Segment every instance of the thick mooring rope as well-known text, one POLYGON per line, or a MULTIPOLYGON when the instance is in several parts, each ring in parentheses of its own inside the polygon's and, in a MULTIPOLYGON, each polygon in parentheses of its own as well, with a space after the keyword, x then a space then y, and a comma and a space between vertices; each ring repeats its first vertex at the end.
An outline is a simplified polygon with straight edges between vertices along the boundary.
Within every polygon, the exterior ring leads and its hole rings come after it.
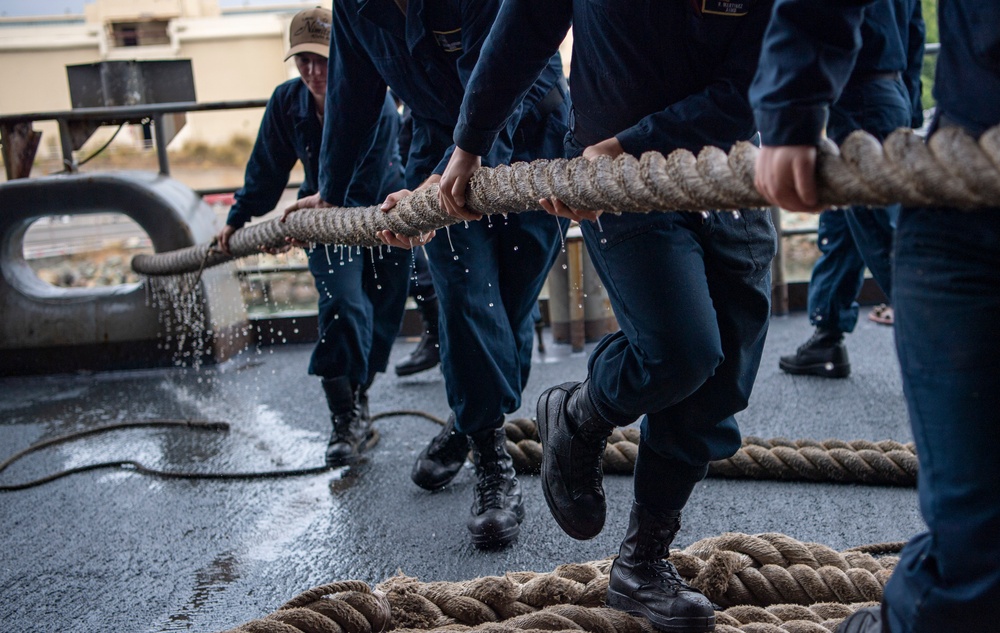
MULTIPOLYGON (((876 442, 864 440, 847 441, 834 439, 817 440, 774 438, 770 440, 747 435, 736 454, 729 458, 710 463, 709 475, 714 477, 768 480, 861 483, 870 485, 915 486, 918 468, 915 444, 884 440, 876 442)), ((507 447, 518 473, 533 474, 540 472, 543 451, 535 422, 526 418, 506 420, 504 427, 507 437, 507 447)), ((603 458, 604 473, 631 474, 634 470, 640 431, 636 427, 615 428, 609 439, 603 458)))
MULTIPOLYGON (((733 457, 710 463, 709 475, 715 477, 768 480, 856 483, 875 485, 915 486, 918 467, 914 445, 887 440, 876 442, 869 441, 765 439, 749 436, 744 438, 742 447, 733 457)), ((26 490, 71 475, 103 469, 118 469, 166 479, 198 479, 237 480, 305 476, 324 473, 334 468, 327 465, 290 469, 244 472, 174 471, 152 468, 134 460, 116 460, 63 469, 33 480, 12 484, 0 484, 0 493, 26 490)), ((227 432, 230 424, 223 422, 188 420, 145 420, 105 425, 48 439, 29 446, 0 462, 0 473, 25 456, 56 444, 71 442, 92 435, 136 428, 167 427, 227 432)), ((525 417, 505 420, 506 445, 518 474, 538 474, 543 454, 535 422, 525 417)), ((610 437, 603 458, 603 471, 610 474, 631 474, 634 469, 639 439, 639 429, 635 427, 616 428, 610 437)), ((373 420, 402 416, 423 417, 443 426, 445 421, 429 413, 417 410, 394 410, 374 414, 373 420)), ((376 429, 373 442, 377 443, 380 435, 376 429)))
MULTIPOLYGON (((764 208, 766 203, 753 186, 754 162, 759 148, 743 141, 726 153, 715 147, 704 147, 697 156, 686 150, 677 150, 666 156, 649 151, 637 159, 632 156, 543 160, 477 170, 467 188, 467 206, 484 214, 504 214, 536 210, 539 199, 555 197, 578 209, 600 209, 614 213, 665 210, 695 211, 764 208)), ((896 130, 882 144, 864 131, 853 132, 839 148, 830 141, 821 146, 817 172, 820 201, 828 207, 856 204, 882 206, 896 201, 908 206, 935 204, 968 209, 995 206, 1000 198, 1000 126, 988 130, 978 142, 956 127, 941 129, 926 142, 911 130, 896 130)), ((379 246, 375 233, 386 229, 412 236, 459 222, 438 207, 436 185, 404 198, 390 214, 376 207, 299 210, 284 222, 273 220, 250 225, 235 232, 230 239, 231 258, 206 244, 160 254, 136 256, 131 263, 136 272, 150 276, 182 274, 260 252, 261 246, 281 247, 288 236, 304 242, 357 246, 379 246)))
MULTIPOLYGON (((372 588, 358 581, 335 583, 309 590, 267 616, 231 629, 226 633, 298 633, 318 631, 344 633, 481 631, 491 633, 522 631, 588 631, 600 633, 651 633, 648 621, 604 607, 611 559, 560 565, 551 573, 516 572, 459 582, 426 582, 400 574, 372 588)), ((725 633, 827 633, 855 609, 877 603, 898 559, 891 556, 878 558, 856 549, 837 552, 821 544, 801 542, 782 534, 749 535, 730 532, 669 553, 681 576, 726 610, 717 613, 717 631, 725 633)), ((887 544, 876 548, 889 549, 899 544, 887 544)))

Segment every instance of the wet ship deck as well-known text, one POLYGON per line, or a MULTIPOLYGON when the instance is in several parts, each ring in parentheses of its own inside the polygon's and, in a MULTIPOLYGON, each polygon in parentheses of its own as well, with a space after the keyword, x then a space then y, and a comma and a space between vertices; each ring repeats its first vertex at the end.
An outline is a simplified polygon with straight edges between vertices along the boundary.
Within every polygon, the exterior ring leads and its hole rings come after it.
MULTIPOLYGON (((381 442, 361 466, 308 477, 249 481, 180 481, 155 479, 131 472, 99 471, 73 476, 35 488, 1 495, 0 618, 6 631, 219 631, 270 612, 299 592, 327 581, 357 579, 375 584, 399 571, 424 580, 459 580, 517 570, 549 571, 560 563, 601 559, 616 553, 631 500, 631 477, 606 477, 610 517, 602 535, 582 543, 563 534, 548 515, 537 476, 523 476, 527 514, 518 545, 499 552, 479 552, 469 544, 465 525, 475 477, 467 467, 447 489, 430 495, 409 482, 411 463, 437 428, 425 419, 410 416, 380 419, 381 442)), ((321 465, 329 428, 319 382, 305 374, 311 346, 298 344, 245 353, 224 364, 199 371, 179 369, 0 379, 0 461, 36 441, 109 423, 156 418, 210 419, 230 422, 230 431, 133 430, 92 437, 30 456, 1 474, 0 483, 14 483, 91 462, 130 458, 164 470, 243 471, 321 465)), ((778 356, 792 351, 812 333, 804 314, 774 318, 751 406, 738 418, 745 434, 765 437, 911 440, 890 329, 863 320, 847 339, 854 372, 847 381, 788 376, 777 369, 778 356)), ((725 532, 776 532, 841 549, 867 543, 903 540, 922 529, 914 489, 852 485, 708 479, 694 491, 675 548, 725 532)), ((447 411, 441 374, 436 369, 407 379, 383 374, 371 389, 372 412, 415 408, 443 418, 447 411)), ((531 417, 538 394, 549 385, 584 377, 587 357, 547 340, 547 354, 537 354, 519 415, 531 417)), ((399 339, 391 363, 410 353, 415 342, 399 339)))

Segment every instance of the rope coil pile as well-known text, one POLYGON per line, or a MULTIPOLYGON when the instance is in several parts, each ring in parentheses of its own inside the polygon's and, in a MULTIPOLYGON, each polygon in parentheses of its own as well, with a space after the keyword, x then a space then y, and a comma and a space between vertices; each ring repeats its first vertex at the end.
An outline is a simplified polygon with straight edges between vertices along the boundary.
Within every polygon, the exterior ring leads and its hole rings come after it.
MULTIPOLYGON (((792 440, 781 438, 765 439, 753 436, 743 437, 742 447, 731 458, 710 462, 709 476, 716 477, 766 480, 832 482, 911 487, 916 485, 918 466, 915 444, 886 440, 881 441, 828 439, 820 441, 804 439, 792 440)), ((537 474, 540 470, 543 452, 535 422, 526 418, 509 419, 504 424, 508 449, 518 474, 537 474)), ((603 471, 610 474, 630 474, 634 471, 640 432, 635 426, 615 429, 609 438, 603 457, 603 471)))
MULTIPOLYGON (((764 439, 747 435, 737 453, 727 459, 710 462, 709 475, 715 477, 768 480, 858 483, 872 485, 915 486, 918 469, 915 445, 886 440, 875 442, 864 440, 790 440, 783 438, 764 439)), ((14 484, 0 484, 0 493, 27 489, 71 475, 101 469, 117 468, 168 479, 245 479, 302 476, 321 473, 331 469, 329 465, 258 472, 195 472, 162 470, 148 467, 134 460, 118 460, 84 465, 61 470, 33 480, 14 484)), ((33 444, 0 462, 0 473, 25 456, 50 446, 76 440, 86 436, 132 428, 169 427, 214 431, 228 431, 229 425, 223 422, 187 420, 146 420, 111 424, 55 437, 33 444)), ((539 474, 543 452, 535 422, 525 417, 505 421, 506 446, 518 474, 530 475, 539 474)), ((609 439, 603 458, 604 473, 632 475, 634 469, 640 433, 637 427, 615 428, 609 439)), ((396 416, 414 416, 427 418, 443 427, 445 421, 423 411, 397 410, 374 414, 373 420, 396 416)), ((373 441, 378 442, 379 434, 376 429, 373 441)))
MULTIPOLYGON (((439 633, 465 631, 504 633, 519 631, 590 631, 600 633, 652 633, 649 622, 603 606, 612 559, 560 565, 550 573, 516 572, 458 582, 425 582, 400 574, 371 588, 359 581, 334 583, 310 589, 267 616, 231 629, 225 633, 379 633, 386 630, 401 633, 439 633)), ((863 547, 837 552, 821 544, 801 542, 784 535, 725 533, 670 552, 670 558, 685 579, 726 610, 717 612, 718 633, 829 633, 845 617, 857 609, 877 603, 898 559, 893 556, 876 558, 863 547)), ((901 544, 884 544, 874 549, 897 548, 901 544)))
MULTIPOLYGON (((767 204, 753 186, 757 146, 741 141, 727 153, 716 147, 704 147, 697 156, 684 149, 665 155, 650 151, 637 158, 630 156, 543 160, 476 170, 467 189, 467 207, 485 214, 505 214, 536 210, 539 199, 555 197, 578 209, 602 209, 613 213, 664 210, 706 211, 765 208, 767 204)), ((977 141, 958 128, 941 128, 926 142, 911 130, 897 129, 882 144, 864 131, 853 132, 839 148, 829 140, 820 147, 817 170, 820 203, 830 207, 861 204, 879 206, 898 201, 907 206, 938 205, 968 209, 995 206, 1000 198, 1000 125, 985 132, 977 141)), ((304 242, 356 246, 380 246, 375 233, 386 229, 412 237, 459 222, 439 208, 436 184, 403 199, 389 214, 376 207, 308 209, 291 214, 284 223, 276 219, 247 226, 235 232, 230 239, 231 258, 207 244, 165 253, 137 256, 131 261, 134 271, 149 276, 185 274, 260 252, 260 247, 281 247, 288 236, 304 242)))

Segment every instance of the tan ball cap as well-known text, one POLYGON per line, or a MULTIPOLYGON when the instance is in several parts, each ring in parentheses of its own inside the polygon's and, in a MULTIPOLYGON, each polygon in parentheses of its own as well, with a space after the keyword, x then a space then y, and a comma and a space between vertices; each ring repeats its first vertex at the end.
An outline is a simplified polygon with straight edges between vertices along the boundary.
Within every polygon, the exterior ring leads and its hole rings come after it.
POLYGON ((285 56, 285 61, 298 53, 314 53, 325 57, 329 56, 330 36, 332 21, 332 12, 327 9, 317 7, 301 11, 294 16, 290 24, 289 35, 290 47, 285 56))

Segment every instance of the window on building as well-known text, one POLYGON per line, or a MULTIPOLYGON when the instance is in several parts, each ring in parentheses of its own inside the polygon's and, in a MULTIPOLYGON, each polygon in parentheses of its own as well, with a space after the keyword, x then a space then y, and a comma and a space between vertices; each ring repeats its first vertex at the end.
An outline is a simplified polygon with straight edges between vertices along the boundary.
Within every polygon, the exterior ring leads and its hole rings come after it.
POLYGON ((166 45, 170 43, 168 31, 168 20, 150 20, 138 22, 118 22, 109 24, 110 38, 114 46, 119 47, 166 45))

